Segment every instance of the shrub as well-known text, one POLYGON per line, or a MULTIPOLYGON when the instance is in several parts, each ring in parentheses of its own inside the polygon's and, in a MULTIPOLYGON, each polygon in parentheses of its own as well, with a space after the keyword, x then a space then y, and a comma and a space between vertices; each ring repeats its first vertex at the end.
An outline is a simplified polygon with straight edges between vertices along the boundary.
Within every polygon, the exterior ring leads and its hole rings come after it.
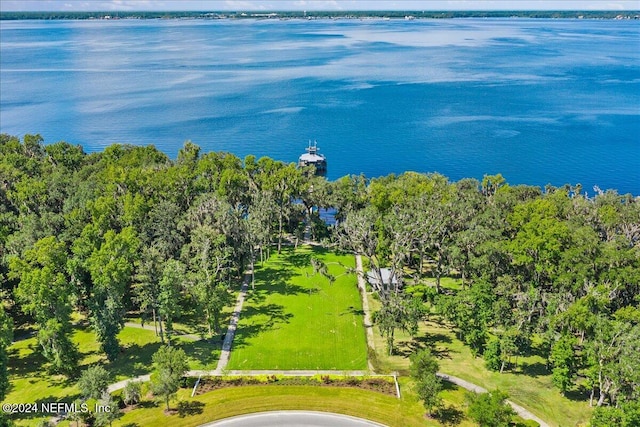
POLYGON ((355 377, 349 377, 345 378, 345 383, 349 386, 358 386, 361 382, 361 380, 355 377))
POLYGON ((226 382, 233 386, 238 386, 242 385, 244 381, 242 377, 234 377, 226 379, 226 382))
POLYGON ((192 389, 195 385, 198 379, 194 377, 183 377, 181 386, 183 388, 192 389))
POLYGON ((101 366, 98 365, 87 368, 82 374, 78 382, 78 387, 85 398, 90 398, 99 399, 106 390, 110 380, 110 374, 101 366))
POLYGON ((496 339, 492 339, 487 345, 484 351, 483 356, 487 369, 495 371, 499 370, 501 366, 501 359, 500 342, 496 339))
POLYGON ((492 392, 477 394, 473 392, 467 393, 468 411, 468 416, 480 425, 484 427, 508 427, 515 412, 505 401, 508 397, 507 394, 498 390, 492 392))
POLYGON ((141 391, 141 382, 135 381, 129 381, 125 386, 122 396, 123 400, 126 405, 130 405, 135 404, 140 402, 142 394, 141 391))

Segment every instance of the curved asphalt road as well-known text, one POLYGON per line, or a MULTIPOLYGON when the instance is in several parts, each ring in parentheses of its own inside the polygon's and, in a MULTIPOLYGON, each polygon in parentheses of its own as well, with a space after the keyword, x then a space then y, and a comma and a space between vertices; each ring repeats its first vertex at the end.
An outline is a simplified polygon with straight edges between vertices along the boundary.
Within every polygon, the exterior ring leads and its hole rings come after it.
POLYGON ((230 418, 206 424, 198 427, 385 427, 384 425, 363 419, 338 414, 308 411, 272 411, 252 414, 230 418))

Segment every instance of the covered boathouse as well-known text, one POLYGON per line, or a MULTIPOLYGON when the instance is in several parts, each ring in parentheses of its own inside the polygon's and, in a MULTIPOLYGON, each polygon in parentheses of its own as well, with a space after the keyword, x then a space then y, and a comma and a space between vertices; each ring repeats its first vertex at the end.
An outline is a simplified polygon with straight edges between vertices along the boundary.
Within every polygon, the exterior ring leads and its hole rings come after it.
POLYGON ((325 176, 327 171, 327 163, 326 159, 324 155, 318 153, 317 141, 314 141, 313 146, 309 140, 309 145, 306 149, 306 153, 302 154, 299 158, 298 165, 300 167, 310 166, 314 166, 316 175, 325 176))

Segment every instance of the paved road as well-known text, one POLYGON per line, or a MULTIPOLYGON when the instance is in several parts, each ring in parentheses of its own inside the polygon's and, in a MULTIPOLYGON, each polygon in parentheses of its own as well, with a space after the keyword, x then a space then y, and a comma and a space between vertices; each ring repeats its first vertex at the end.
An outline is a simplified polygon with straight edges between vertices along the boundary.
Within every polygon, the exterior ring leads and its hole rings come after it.
POLYGON ((127 383, 136 381, 141 382, 149 382, 151 374, 146 374, 134 378, 130 378, 108 385, 107 390, 109 393, 113 393, 115 391, 123 389, 126 387, 127 383))
POLYGON ((367 420, 338 414, 307 411, 275 411, 252 414, 244 416, 235 417, 199 426, 201 427, 385 427, 384 425, 367 420))

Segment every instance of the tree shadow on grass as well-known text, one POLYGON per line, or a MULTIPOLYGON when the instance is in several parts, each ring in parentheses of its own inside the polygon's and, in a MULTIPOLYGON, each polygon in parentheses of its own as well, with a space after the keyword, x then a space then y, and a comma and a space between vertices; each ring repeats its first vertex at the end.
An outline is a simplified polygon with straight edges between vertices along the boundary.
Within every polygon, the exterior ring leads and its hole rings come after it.
MULTIPOLYGON (((190 330, 183 329, 179 327, 175 328, 176 332, 193 333, 202 337, 203 339, 208 333, 208 328, 202 323, 202 314, 196 310, 196 304, 190 299, 182 302, 181 307, 181 316, 177 319, 175 321, 187 326, 190 330)), ((150 324, 153 324, 151 319, 150 324)))
POLYGON ((550 374, 550 372, 547 368, 546 364, 540 362, 530 363, 524 361, 520 363, 519 370, 514 370, 513 373, 516 374, 520 374, 528 376, 535 378, 539 376, 546 376, 550 374))
POLYGON ((82 371, 77 369, 68 376, 62 375, 52 375, 49 377, 49 381, 53 386, 63 388, 71 387, 76 384, 82 372, 82 371))
POLYGON ((180 401, 178 404, 178 413, 180 418, 183 418, 187 416, 202 414, 205 404, 199 401, 180 401))
POLYGON ((549 348, 545 348, 544 343, 535 343, 531 345, 531 346, 528 350, 524 355, 527 356, 538 356, 545 360, 548 358, 549 354, 549 348))
POLYGON ((295 272, 288 268, 278 268, 266 267, 256 272, 256 289, 249 293, 248 298, 260 302, 264 300, 268 295, 276 293, 284 295, 295 295, 307 291, 306 287, 301 286, 291 283, 291 279, 295 276, 295 272))
POLYGON ((270 266, 266 266, 260 268, 256 270, 255 277, 256 281, 256 285, 271 285, 275 283, 286 282, 294 276, 294 271, 286 266, 280 266, 274 267, 270 266))
POLYGON ((36 336, 37 334, 37 330, 34 326, 30 326, 28 327, 20 328, 15 330, 14 333, 13 341, 16 342, 29 339, 36 336))
POLYGON ((125 347, 122 347, 117 359, 106 366, 107 370, 115 376, 133 377, 146 374, 150 371, 152 364, 152 355, 162 346, 162 342, 155 342, 141 346, 137 344, 131 344, 125 347))
POLYGON ((23 357, 19 357, 19 350, 15 348, 10 348, 8 351, 9 360, 7 365, 8 369, 8 373, 10 377, 20 377, 29 376, 34 373, 34 367, 41 366, 46 363, 46 360, 39 350, 39 345, 35 343, 28 346, 30 353, 23 357))
POLYGON ((399 341, 395 353, 407 358, 412 354, 424 348, 429 348, 434 356, 440 359, 445 359, 443 358, 451 359, 450 350, 442 344, 450 344, 452 341, 450 337, 446 335, 438 333, 434 334, 428 334, 412 338, 414 339, 403 341, 399 341))
POLYGON ((151 400, 143 400, 137 404, 137 408, 141 408, 146 409, 155 408, 159 406, 159 404, 157 401, 151 400))
POLYGON ((297 250, 293 250, 293 248, 287 248, 286 253, 284 250, 282 256, 283 261, 290 264, 295 267, 300 268, 312 265, 311 264, 311 257, 318 257, 323 255, 328 252, 327 248, 315 246, 310 248, 306 247, 297 250))
POLYGON ((464 414, 461 410, 454 406, 449 405, 439 409, 437 415, 437 419, 443 424, 449 426, 455 426, 460 424, 464 418, 464 414))
POLYGON ((308 266, 311 264, 311 257, 315 254, 309 251, 309 252, 306 251, 302 252, 290 251, 282 257, 285 262, 295 267, 300 268, 308 266))
POLYGON ((349 306, 348 309, 339 314, 341 315, 339 316, 350 315, 348 314, 359 316, 364 316, 365 312, 361 309, 357 309, 352 306, 349 306))
POLYGON ((443 391, 455 391, 459 389, 460 387, 457 385, 449 381, 442 379, 441 378, 442 390, 443 391))
POLYGON ((574 388, 565 392, 564 395, 567 399, 574 401, 585 401, 589 400, 590 395, 590 391, 582 385, 580 385, 576 388, 574 388))
POLYGON ((265 316, 269 318, 263 323, 262 327, 266 330, 272 329, 276 324, 283 323, 289 323, 294 314, 290 313, 286 313, 284 310, 284 306, 278 304, 270 303, 271 304, 266 304, 255 307, 248 307, 246 312, 244 313, 247 318, 258 315, 265 316))
POLYGON ((251 306, 244 309, 242 315, 245 323, 241 325, 240 324, 236 332, 233 345, 235 347, 241 347, 247 345, 247 340, 263 332, 273 330, 277 328, 279 324, 288 324, 293 317, 293 313, 285 313, 284 306, 272 303, 256 306, 251 306), (251 323, 251 318, 255 317, 262 318, 266 316, 266 319, 257 322, 251 323))
MULTIPOLYGON (((276 293, 284 295, 295 295, 303 293, 316 292, 317 290, 310 290, 306 287, 297 285, 290 282, 292 278, 301 273, 295 269, 301 269, 311 265, 311 257, 326 253, 328 249, 315 247, 310 250, 305 249, 296 251, 291 248, 284 248, 280 258, 256 269, 256 289, 249 293, 248 298, 259 303, 265 300, 267 295, 276 293)), ((307 277, 310 277, 308 270, 307 277)))
POLYGON ((309 288, 294 284, 289 281, 294 275, 292 271, 286 272, 279 270, 269 268, 258 273, 256 277, 257 281, 256 289, 249 292, 247 299, 259 303, 264 301, 270 294, 295 295, 309 292, 309 288))
POLYGON ((211 366, 211 369, 215 369, 215 365, 220 358, 221 344, 217 339, 214 341, 207 340, 186 342, 181 343, 180 346, 190 358, 196 359, 199 362, 204 366, 211 366))

